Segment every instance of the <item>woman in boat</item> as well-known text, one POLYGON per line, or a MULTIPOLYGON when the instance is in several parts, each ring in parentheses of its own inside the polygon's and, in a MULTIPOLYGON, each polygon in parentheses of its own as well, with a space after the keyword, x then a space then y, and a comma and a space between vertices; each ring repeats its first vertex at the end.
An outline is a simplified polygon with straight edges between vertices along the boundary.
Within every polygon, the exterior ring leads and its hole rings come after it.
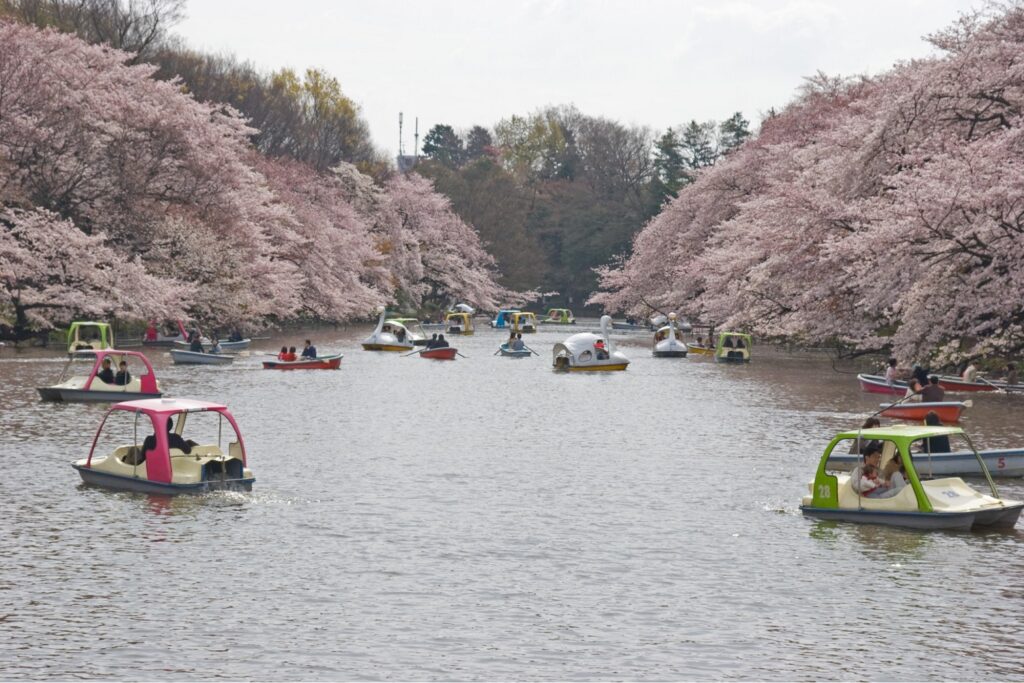
POLYGON ((286 361, 295 361, 299 358, 296 353, 296 347, 293 346, 289 348, 285 358, 286 361))
POLYGON ((428 340, 425 346, 427 350, 428 349, 436 348, 438 341, 438 333, 433 333, 430 340, 428 340))
POLYGON ((972 382, 976 381, 977 369, 973 362, 969 362, 965 368, 962 374, 962 379, 968 382, 972 382))
POLYGON ((921 386, 916 378, 912 378, 908 383, 907 389, 904 395, 905 402, 921 402, 921 386))
POLYGON ((277 357, 279 361, 286 361, 288 353, 288 348, 283 345, 277 357))
POLYGON ((852 488, 861 495, 865 495, 865 493, 861 488, 861 484, 864 477, 864 473, 867 467, 877 468, 880 463, 882 447, 881 442, 877 441, 870 441, 866 448, 863 457, 863 461, 858 464, 851 473, 850 480, 852 488))
POLYGON ((885 378, 886 382, 890 387, 893 386, 897 378, 897 359, 891 356, 888 360, 888 364, 885 373, 885 378))
MULTIPOLYGON (((949 437, 945 435, 926 438, 922 442, 922 452, 929 453, 947 453, 951 452, 949 437)), ((925 421, 925 425, 932 426, 942 426, 941 420, 935 411, 930 411, 926 414, 925 421)))
POLYGON ((609 358, 604 341, 603 339, 599 339, 594 343, 594 347, 597 360, 604 360, 609 358))
MULTIPOLYGON (((867 440, 859 439, 854 439, 851 445, 849 452, 851 454, 859 453, 863 454, 871 442, 867 440)), ((861 430, 880 427, 880 420, 876 417, 868 417, 861 426, 861 430)))

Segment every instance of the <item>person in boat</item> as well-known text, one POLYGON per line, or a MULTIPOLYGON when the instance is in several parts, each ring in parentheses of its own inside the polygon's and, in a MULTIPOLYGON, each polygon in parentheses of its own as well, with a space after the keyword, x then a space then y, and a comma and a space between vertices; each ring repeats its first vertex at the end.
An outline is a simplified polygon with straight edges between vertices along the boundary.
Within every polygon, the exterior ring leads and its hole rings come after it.
POLYGON ((153 342, 157 341, 158 337, 158 331, 156 325, 154 321, 150 321, 145 331, 144 336, 145 341, 153 342))
MULTIPOLYGON (((947 453, 951 452, 949 437, 944 435, 925 438, 922 442, 921 452, 934 454, 937 453, 947 453)), ((941 420, 935 411, 929 411, 925 417, 925 425, 932 426, 942 426, 941 420)))
MULTIPOLYGON (((186 440, 174 431, 174 422, 172 417, 168 417, 166 425, 167 431, 168 449, 180 449, 184 454, 190 454, 192 448, 198 444, 191 440, 186 440)), ((146 437, 142 445, 141 451, 134 462, 129 462, 128 458, 125 459, 128 464, 140 464, 145 461, 147 451, 155 451, 157 444, 157 437, 155 433, 146 437)))
POLYGON ((969 362, 965 368, 962 374, 962 379, 969 382, 975 382, 977 375, 977 369, 973 362, 969 362))
POLYGON ((241 332, 235 327, 231 332, 228 338, 228 341, 233 342, 238 342, 243 340, 241 332))
POLYGON ((734 348, 733 338, 731 336, 727 336, 723 343, 723 348, 727 348, 732 349, 734 348))
POLYGON ((316 359, 317 357, 317 352, 316 348, 312 344, 311 339, 306 339, 305 342, 304 347, 301 353, 301 358, 316 359))
POLYGON ((931 403, 944 401, 945 395, 945 390, 939 385, 939 377, 933 374, 929 379, 929 383, 921 389, 921 396, 922 402, 931 403))
POLYGON ((746 345, 744 339, 741 337, 737 337, 736 342, 735 348, 738 349, 745 349, 746 345))
POLYGON ((886 466, 882 474, 884 481, 884 485, 873 493, 872 497, 877 497, 886 498, 896 496, 907 484, 907 479, 906 468, 899 453, 896 453, 886 466))
POLYGON ((437 347, 438 339, 438 333, 433 333, 430 340, 427 341, 426 345, 426 349, 431 349, 437 347))
MULTIPOLYGON (((858 438, 853 440, 850 447, 849 453, 853 454, 857 453, 864 454, 872 441, 858 438)), ((862 430, 880 427, 880 420, 876 417, 873 416, 866 419, 860 428, 862 430)))
POLYGON ((190 351, 198 353, 203 353, 204 351, 202 344, 200 335, 197 333, 193 333, 190 344, 190 351))
POLYGON ((921 402, 921 386, 919 382, 916 378, 910 378, 907 389, 904 395, 905 399, 905 402, 921 402))
POLYGON ((131 380, 131 376, 128 370, 126 360, 121 360, 118 367, 118 371, 115 376, 114 384, 121 386, 127 385, 131 380))
POLYGON ((866 469, 869 467, 877 469, 880 463, 882 452, 882 447, 880 441, 871 441, 865 449, 862 461, 855 467, 850 476, 851 487, 861 495, 866 495, 866 491, 862 489, 862 484, 865 477, 866 469))
POLYGON ((919 364, 915 364, 912 373, 912 378, 917 380, 918 384, 923 387, 929 382, 929 372, 919 364))
POLYGON ((520 333, 512 335, 511 340, 509 345, 512 351, 521 351, 525 350, 525 344, 522 339, 522 335, 523 334, 520 333))
POLYGON ((595 354, 597 360, 604 360, 610 358, 606 348, 605 343, 603 339, 598 339, 594 344, 595 354))
POLYGON ((298 358, 296 351, 296 347, 293 346, 289 348, 285 358, 286 361, 296 361, 298 358))
POLYGON ((222 353, 223 350, 217 337, 214 337, 212 343, 209 353, 213 354, 217 354, 222 353))
POLYGON ((1006 374, 1004 379, 1007 385, 1013 385, 1018 384, 1019 381, 1018 376, 1018 372, 1015 365, 1012 363, 1008 363, 1006 367, 1006 374))
POLYGON ((400 327, 396 330, 395 335, 398 342, 404 342, 406 335, 406 331, 404 327, 400 327))
POLYGON ((101 364, 101 370, 97 373, 96 377, 107 384, 114 384, 115 376, 109 356, 108 358, 104 358, 101 364))
POLYGON ((288 348, 283 345, 277 357, 278 361, 286 361, 288 353, 288 348))
POLYGON ((879 475, 879 471, 877 465, 865 464, 862 470, 858 489, 861 494, 866 497, 877 497, 880 493, 884 492, 885 486, 879 475))
POLYGON ((891 387, 893 386, 897 378, 897 361, 895 357, 890 357, 884 374, 886 383, 891 387))
POLYGON ((438 334, 436 344, 434 348, 449 348, 449 343, 445 338, 443 334, 438 334))

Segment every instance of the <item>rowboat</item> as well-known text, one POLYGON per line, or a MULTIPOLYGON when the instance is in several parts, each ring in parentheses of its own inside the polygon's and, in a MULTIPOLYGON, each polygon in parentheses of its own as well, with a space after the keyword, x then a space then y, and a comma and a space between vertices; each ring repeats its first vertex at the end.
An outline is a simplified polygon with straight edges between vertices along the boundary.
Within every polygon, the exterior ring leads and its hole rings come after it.
POLYGON ((170 349, 169 352, 175 364, 184 365, 228 365, 232 364, 235 358, 233 355, 198 352, 178 349, 170 349))
POLYGON ((630 361, 623 353, 617 350, 610 336, 611 317, 605 314, 600 321, 601 335, 585 332, 572 335, 563 342, 554 345, 552 353, 554 370, 558 371, 571 372, 594 371, 625 371, 630 361))
POLYGON ((667 318, 667 324, 656 331, 653 344, 653 357, 686 357, 688 349, 687 345, 683 342, 683 333, 677 328, 676 314, 672 311, 667 318))
POLYGON ((942 423, 953 423, 958 422, 963 410, 970 406, 969 402, 908 402, 896 404, 879 404, 882 409, 881 415, 891 418, 918 421, 924 420, 929 412, 935 412, 942 423))
POLYGON ((67 362, 57 383, 53 386, 36 388, 43 401, 81 402, 118 402, 130 399, 160 397, 162 393, 149 360, 141 352, 107 349, 100 349, 74 354, 67 362), (116 376, 111 377, 111 384, 103 379, 105 359, 110 362, 111 371, 124 361, 129 374, 126 382, 118 385, 116 376))
MULTIPOLYGON (((233 353, 248 349, 251 343, 251 339, 248 338, 236 341, 218 341, 221 351, 225 353, 233 353)), ((174 341, 173 345, 175 349, 186 350, 190 349, 191 344, 186 341, 174 341)), ((202 337, 200 341, 204 348, 212 346, 212 341, 206 337, 202 337)))
POLYGON ((710 356, 714 355, 714 348, 691 343, 687 343, 687 348, 689 353, 699 355, 706 355, 710 356))
POLYGON ((611 323, 611 328, 616 330, 625 331, 632 331, 644 329, 644 326, 632 322, 622 321, 616 321, 611 323))
POLYGON ((800 509, 805 516, 821 519, 925 529, 1013 528, 1024 508, 1024 502, 1001 498, 984 461, 961 428, 914 425, 876 428, 842 432, 831 440, 819 462, 815 478, 808 486, 810 494, 803 497, 800 509), (939 456, 914 452, 912 445, 959 436, 967 445, 987 480, 989 493, 980 493, 957 476, 926 480, 920 473, 920 465, 939 456), (865 439, 877 442, 881 459, 874 463, 883 471, 902 462, 905 485, 889 489, 881 486, 868 492, 854 486, 853 477, 860 477, 861 468, 857 465, 850 474, 835 471, 832 455, 841 443, 840 453, 849 450, 845 447, 865 439))
MULTIPOLYGON (((1010 392, 1024 392, 1024 385, 1018 384, 1008 384, 1002 381, 971 382, 955 376, 939 375, 939 386, 949 392, 981 392, 1003 390, 1010 392)), ((878 393, 896 395, 903 395, 908 387, 908 382, 901 380, 894 380, 891 384, 887 382, 884 376, 865 374, 858 374, 857 378, 863 391, 871 393, 878 393)))
POLYGON ((456 348, 452 347, 441 347, 437 348, 429 348, 419 352, 420 357, 437 360, 455 360, 456 356, 458 352, 456 348))
POLYGON ((339 369, 344 354, 338 354, 320 356, 314 359, 306 358, 300 358, 294 361, 268 360, 262 361, 263 369, 280 370, 299 370, 322 369, 339 369))
POLYGON ((500 346, 500 355, 505 357, 522 358, 531 356, 533 352, 528 349, 515 350, 510 348, 508 344, 506 342, 500 346))
MULTIPOLYGON (((950 476, 985 476, 974 452, 969 450, 959 450, 955 452, 923 454, 914 454, 914 464, 919 476, 926 478, 936 478, 950 476)), ((991 476, 1002 478, 1017 478, 1024 477, 1024 449, 992 449, 977 451, 991 476)), ((839 453, 834 450, 829 459, 829 469, 848 472, 854 469, 858 463, 859 456, 855 454, 839 453)))
POLYGON ((71 464, 85 484, 118 490, 163 494, 197 493, 224 489, 251 491, 255 478, 247 463, 244 443, 234 418, 224 405, 187 399, 146 399, 117 403, 108 411, 98 429, 88 456, 71 464), (192 434, 211 434, 206 443, 187 442, 182 435, 187 423, 192 434), (121 443, 108 453, 97 454, 97 443, 121 443), (140 436, 151 432, 140 442, 140 436))

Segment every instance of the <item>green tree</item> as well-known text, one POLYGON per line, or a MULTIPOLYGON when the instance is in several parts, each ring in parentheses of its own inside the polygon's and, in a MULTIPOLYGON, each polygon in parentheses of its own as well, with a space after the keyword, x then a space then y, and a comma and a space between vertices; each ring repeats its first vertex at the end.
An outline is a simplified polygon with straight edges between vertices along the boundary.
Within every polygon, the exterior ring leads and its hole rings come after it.
POLYGON ((741 112, 736 112, 728 119, 722 122, 719 127, 719 144, 723 154, 727 154, 742 145, 752 135, 749 121, 744 118, 741 112))
POLYGON ((668 198, 677 196, 679 190, 691 181, 691 177, 687 172, 687 166, 682 149, 682 141, 673 129, 669 128, 655 143, 654 162, 654 177, 652 181, 652 193, 656 202, 659 206, 668 198))
POLYGON ((488 154, 494 143, 491 135, 488 130, 480 126, 473 126, 468 133, 466 138, 465 157, 467 162, 476 160, 488 154))
POLYGON ((694 171, 714 165, 719 156, 716 134, 718 127, 714 120, 701 123, 691 120, 684 130, 682 136, 682 152, 688 167, 694 171))
POLYGON ((465 154, 463 141, 456 133, 452 127, 446 124, 437 124, 426 134, 422 148, 424 155, 449 168, 458 168, 463 162, 465 154))

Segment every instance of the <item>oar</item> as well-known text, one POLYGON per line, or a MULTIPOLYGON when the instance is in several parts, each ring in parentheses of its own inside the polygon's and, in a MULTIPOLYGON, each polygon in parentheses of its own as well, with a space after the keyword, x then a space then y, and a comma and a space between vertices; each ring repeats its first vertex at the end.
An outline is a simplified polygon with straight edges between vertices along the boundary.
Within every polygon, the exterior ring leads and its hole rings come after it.
POLYGON ((906 395, 898 400, 888 405, 883 407, 868 417, 875 417, 881 414, 885 411, 893 407, 897 406, 914 397, 918 395, 917 393, 911 393, 906 395))
POLYGON ((456 351, 455 353, 459 356, 465 358, 469 358, 460 352, 456 351))
POLYGON ((525 345, 525 342, 524 344, 524 348, 539 356, 540 354, 535 351, 531 348, 525 345))
POLYGON ((996 385, 985 378, 979 375, 977 379, 994 388, 997 393, 1007 393, 1006 390, 996 385))
POLYGON ((426 350, 430 350, 428 348, 424 348, 422 349, 417 349, 409 353, 401 355, 403 356, 401 357, 405 357, 421 353, 426 350))
POLYGON ((500 352, 501 354, 502 349, 500 346, 499 348, 493 355, 497 356, 500 352))

